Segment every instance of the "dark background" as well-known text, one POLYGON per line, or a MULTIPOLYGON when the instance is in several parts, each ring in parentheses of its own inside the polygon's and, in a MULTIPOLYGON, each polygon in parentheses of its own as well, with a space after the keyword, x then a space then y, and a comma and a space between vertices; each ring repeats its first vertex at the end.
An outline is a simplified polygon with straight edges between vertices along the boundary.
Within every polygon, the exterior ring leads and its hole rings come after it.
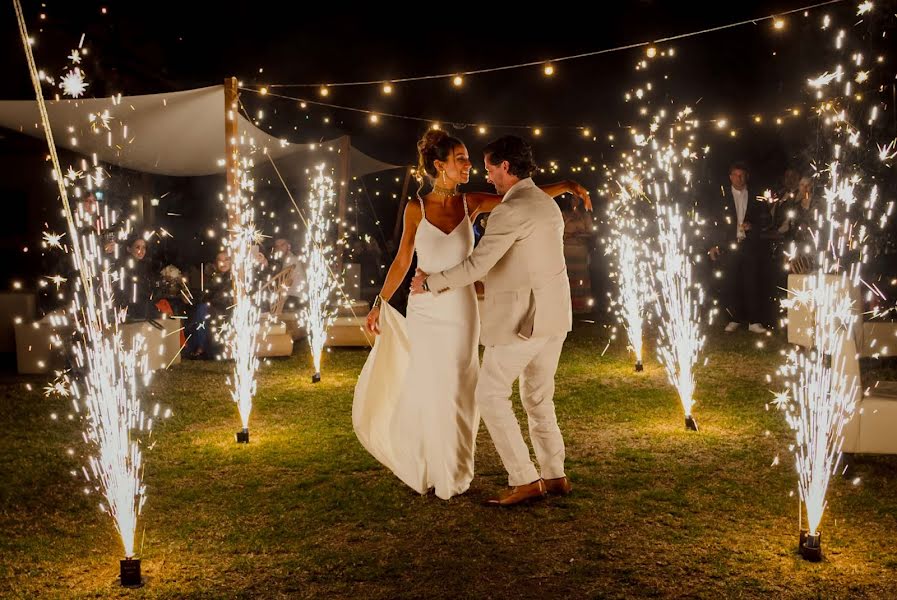
MULTIPOLYGON (((800 2, 717 4, 637 0, 582 9, 581 5, 554 5, 548 10, 514 11, 503 5, 411 5, 402 9, 294 10, 273 2, 256 2, 231 8, 218 3, 25 2, 25 13, 34 36, 37 64, 49 72, 61 72, 83 32, 91 52, 83 65, 90 83, 89 95, 155 93, 218 84, 227 76, 237 76, 247 88, 273 84, 375 80, 467 70, 542 60, 686 33, 802 7, 800 2)), ((476 166, 481 160, 479 150, 488 139, 510 132, 531 137, 541 166, 557 163, 558 169, 540 176, 541 182, 573 177, 595 192, 605 181, 602 165, 614 165, 628 144, 626 128, 638 121, 634 103, 624 103, 623 93, 651 80, 655 89, 653 105, 694 106, 703 119, 727 118, 726 128, 705 127, 700 141, 713 149, 698 169, 700 203, 714 201, 732 160, 746 160, 751 167, 754 191, 777 187, 782 173, 789 165, 807 173, 818 133, 803 111, 795 118, 789 111, 807 103, 806 78, 830 67, 825 48, 831 45, 831 32, 819 33, 819 21, 826 12, 844 27, 855 24, 856 3, 843 3, 785 17, 787 27, 777 31, 768 20, 657 45, 659 51, 675 48, 676 56, 652 59, 646 72, 634 68, 646 56, 643 48, 555 63, 556 75, 546 78, 540 66, 468 76, 460 90, 444 79, 396 84, 392 96, 382 95, 379 86, 331 88, 329 98, 319 98, 316 87, 270 88, 293 97, 437 121, 467 143, 476 166), (483 123, 488 134, 452 123, 483 123), (542 135, 534 138, 532 127, 541 127, 542 135)), ((59 207, 48 173, 43 142, 5 131, 0 132, 0 194, 6 206, 0 223, 0 247, 9 258, 0 270, 0 282, 22 276, 28 283, 42 267, 35 252, 42 231, 58 219, 59 207)), ((366 114, 312 105, 245 92, 241 95, 250 115, 265 110, 264 129, 291 142, 323 141, 348 132, 354 145, 370 155, 393 164, 408 165, 415 163, 415 142, 429 123, 383 116, 374 126, 366 114)), ((208 259, 219 243, 204 233, 221 221, 220 178, 165 178, 113 169, 117 188, 109 193, 125 206, 134 195, 159 198, 158 206, 142 214, 147 227, 165 227, 175 238, 153 250, 156 260, 189 262, 208 259)), ((386 250, 396 217, 401 171, 369 177, 349 197, 359 232, 372 235, 386 250)), ((0 42, 8 63, 0 84, 0 98, 33 99, 12 6, 0 10, 0 42)), ((481 169, 469 189, 487 189, 481 169)), ((897 132, 893 109, 884 121, 897 132)), ((887 12, 894 3, 877 3, 877 11, 887 12)))

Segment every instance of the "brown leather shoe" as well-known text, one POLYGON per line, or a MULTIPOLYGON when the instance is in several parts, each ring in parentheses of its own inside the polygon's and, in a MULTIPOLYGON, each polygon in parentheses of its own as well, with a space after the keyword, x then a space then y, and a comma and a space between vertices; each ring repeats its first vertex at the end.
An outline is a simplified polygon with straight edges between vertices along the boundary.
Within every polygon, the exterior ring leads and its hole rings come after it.
POLYGON ((546 490, 544 481, 540 479, 531 483, 514 487, 499 497, 490 499, 485 504, 492 506, 510 507, 519 504, 542 499, 546 496, 546 490))
POLYGON ((548 494, 553 495, 565 496, 570 494, 573 488, 567 477, 566 476, 558 478, 543 480, 548 494))

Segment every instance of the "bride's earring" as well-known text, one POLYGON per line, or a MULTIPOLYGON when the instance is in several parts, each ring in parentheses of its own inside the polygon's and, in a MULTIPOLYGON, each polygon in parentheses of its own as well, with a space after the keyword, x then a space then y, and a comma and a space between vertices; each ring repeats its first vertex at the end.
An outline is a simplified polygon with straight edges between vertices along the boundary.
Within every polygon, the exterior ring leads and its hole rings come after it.
POLYGON ((442 169, 441 174, 442 172, 443 186, 447 188, 447 183, 445 174, 445 170, 443 170, 442 169))

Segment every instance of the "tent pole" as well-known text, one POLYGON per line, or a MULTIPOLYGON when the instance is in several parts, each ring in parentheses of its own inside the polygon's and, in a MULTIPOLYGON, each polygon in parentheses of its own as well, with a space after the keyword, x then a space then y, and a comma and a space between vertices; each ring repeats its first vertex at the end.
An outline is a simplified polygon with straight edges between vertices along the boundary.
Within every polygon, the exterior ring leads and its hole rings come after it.
POLYGON ((152 205, 152 199, 155 194, 154 183, 150 175, 146 173, 142 173, 140 178, 141 180, 140 214, 140 219, 144 226, 152 228, 155 224, 155 211, 152 205))
MULTIPOLYGON (((338 184, 338 231, 337 240, 344 240, 345 230, 345 223, 347 208, 347 195, 350 183, 350 165, 351 139, 349 135, 345 135, 342 141, 341 148, 341 163, 340 172, 341 178, 338 184)), ((343 252, 338 252, 337 259, 337 267, 336 272, 341 273, 343 269, 343 252)))

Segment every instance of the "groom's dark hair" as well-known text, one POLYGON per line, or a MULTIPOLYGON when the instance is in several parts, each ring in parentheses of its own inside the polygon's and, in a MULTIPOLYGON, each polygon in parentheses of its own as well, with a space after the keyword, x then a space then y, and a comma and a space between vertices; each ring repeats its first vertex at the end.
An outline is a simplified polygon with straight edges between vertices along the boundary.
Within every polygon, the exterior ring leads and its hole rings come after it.
POLYGON ((504 160, 509 162, 509 173, 521 179, 530 177, 537 169, 531 146, 522 138, 508 134, 489 143, 484 149, 484 154, 491 165, 500 165, 504 160))

